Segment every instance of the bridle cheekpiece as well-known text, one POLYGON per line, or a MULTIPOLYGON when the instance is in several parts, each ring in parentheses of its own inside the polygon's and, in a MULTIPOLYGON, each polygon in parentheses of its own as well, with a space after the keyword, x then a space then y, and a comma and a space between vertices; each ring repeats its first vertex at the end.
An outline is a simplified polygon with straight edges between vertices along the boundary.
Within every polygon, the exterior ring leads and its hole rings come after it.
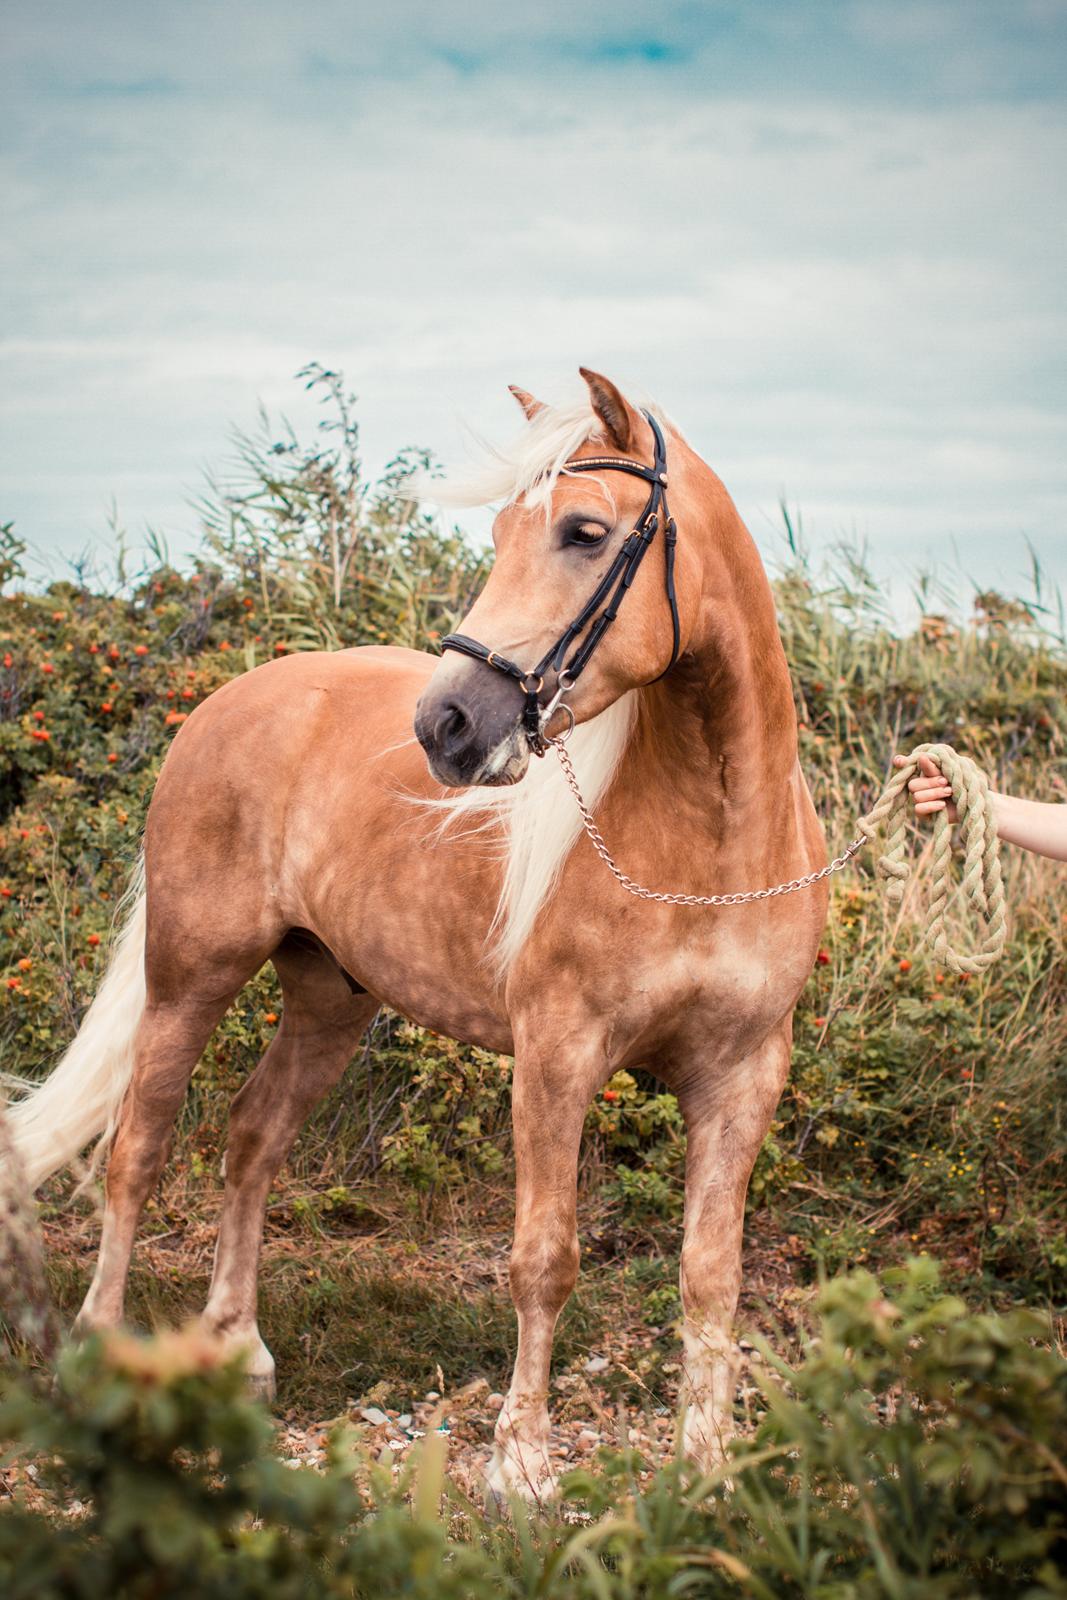
POLYGON ((464 634, 450 634, 441 641, 441 649, 465 654, 515 679, 524 693, 523 727, 532 752, 542 757, 548 745, 545 729, 558 708, 565 710, 574 724, 573 714, 562 698, 572 690, 617 613, 662 522, 664 527, 665 583, 672 624, 672 653, 661 677, 675 665, 680 651, 680 627, 673 571, 678 530, 667 506, 666 447, 662 432, 653 415, 643 412, 654 438, 654 461, 651 467, 626 458, 606 456, 575 459, 564 463, 561 472, 621 471, 641 478, 652 486, 644 509, 585 606, 531 671, 464 634), (557 674, 555 692, 545 706, 540 703, 546 674, 553 671, 557 674))

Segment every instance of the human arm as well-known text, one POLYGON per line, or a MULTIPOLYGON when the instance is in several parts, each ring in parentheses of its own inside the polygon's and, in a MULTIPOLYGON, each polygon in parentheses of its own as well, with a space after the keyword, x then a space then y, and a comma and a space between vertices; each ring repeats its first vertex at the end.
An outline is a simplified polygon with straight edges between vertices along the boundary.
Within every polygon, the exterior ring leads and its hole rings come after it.
MULTIPOLYGON (((1067 861, 1067 805, 1027 800, 990 790, 989 796, 996 821, 998 837, 1003 841, 1056 860, 1067 861)), ((923 817, 945 810, 951 822, 956 822, 956 810, 951 799, 951 789, 940 770, 929 756, 919 756, 920 773, 909 781, 916 817, 923 817)), ((902 766, 907 762, 904 756, 895 756, 893 765, 902 766)))

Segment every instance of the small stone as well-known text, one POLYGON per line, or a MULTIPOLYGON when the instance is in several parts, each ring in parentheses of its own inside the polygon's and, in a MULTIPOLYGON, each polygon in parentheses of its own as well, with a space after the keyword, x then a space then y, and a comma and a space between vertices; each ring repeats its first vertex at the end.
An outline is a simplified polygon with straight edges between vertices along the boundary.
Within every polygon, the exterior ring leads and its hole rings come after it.
POLYGON ((430 1402, 434 1402, 440 1399, 440 1393, 436 1390, 431 1390, 426 1392, 425 1397, 426 1401, 430 1402))
POLYGON ((590 1451, 596 1448, 599 1443, 599 1438, 596 1432, 590 1429, 583 1429, 579 1432, 576 1443, 579 1449, 585 1451, 590 1451))
POLYGON ((490 1408, 498 1410, 503 1406, 505 1397, 503 1394, 494 1392, 489 1394, 487 1397, 486 1403, 490 1408))
POLYGON ((607 1369, 610 1364, 608 1358, 601 1356, 594 1356, 585 1362, 584 1369, 587 1374, 597 1374, 602 1372, 607 1369))
POLYGON ((402 1429, 407 1429, 411 1427, 413 1419, 411 1414, 402 1414, 396 1418, 398 1427, 402 1429))
POLYGON ((374 1427, 380 1426, 388 1422, 388 1417, 380 1408, 372 1406, 360 1409, 360 1416, 374 1427))

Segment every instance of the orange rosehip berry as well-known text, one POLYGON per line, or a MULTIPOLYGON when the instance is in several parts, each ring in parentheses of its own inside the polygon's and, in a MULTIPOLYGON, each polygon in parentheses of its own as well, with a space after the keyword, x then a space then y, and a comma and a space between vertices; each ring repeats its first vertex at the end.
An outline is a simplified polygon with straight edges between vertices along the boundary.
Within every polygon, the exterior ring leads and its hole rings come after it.
POLYGON ((3 660, 4 668, 11 668, 13 665, 13 658, 10 653, 5 653, 3 660))
POLYGON ((134 649, 134 654, 139 657, 147 656, 148 652, 148 646, 143 644, 137 644, 134 649))
POLYGON ((827 1025, 827 1017, 823 1016, 814 1018, 814 1024, 816 1027, 823 1028, 827 1025))
POLYGON ((903 974, 909 973, 913 965, 909 959, 905 958, 900 961, 898 967, 899 972, 903 974))
POLYGON ((7 978, 7 989, 16 991, 21 990, 21 980, 16 977, 7 978))
POLYGON ((109 701, 101 703, 100 709, 102 713, 111 713, 113 710, 113 703, 109 701))
POLYGON ((47 662, 43 662, 41 666, 41 671, 46 675, 52 675, 55 671, 53 663, 47 662))
POLYGON ((283 642, 279 642, 274 645, 274 650, 276 654, 286 653, 287 649, 287 645, 283 642))
POLYGON ((824 965, 829 964, 830 960, 829 952, 823 948, 820 948, 817 953, 815 962, 819 965, 824 965))
POLYGON ((619 1092, 607 1087, 603 1092, 603 1096, 604 1100, 610 1103, 618 1101, 619 1097, 619 1092))
POLYGON ((0 896, 6 899, 12 897, 12 892, 10 888, 6 886, 0 887, 0 896))
POLYGON ((113 752, 109 752, 107 756, 107 762, 110 764, 116 764, 119 758, 117 753, 113 752))
POLYGON ((89 934, 87 938, 87 943, 92 947, 98 947, 101 941, 100 935, 94 932, 89 934))
POLYGON ((264 1021, 268 1024, 274 1025, 278 1021, 278 1017, 276 1013, 272 1011, 265 1014, 264 1021))
POLYGON ((93 655, 98 654, 100 648, 98 644, 94 642, 89 645, 89 653, 93 655))
POLYGON ((45 719, 45 713, 41 710, 35 710, 32 714, 34 719, 42 723, 45 719))
POLYGON ((32 970, 33 963, 31 959, 27 957, 24 957, 19 960, 17 964, 20 971, 28 972, 28 971, 32 970))

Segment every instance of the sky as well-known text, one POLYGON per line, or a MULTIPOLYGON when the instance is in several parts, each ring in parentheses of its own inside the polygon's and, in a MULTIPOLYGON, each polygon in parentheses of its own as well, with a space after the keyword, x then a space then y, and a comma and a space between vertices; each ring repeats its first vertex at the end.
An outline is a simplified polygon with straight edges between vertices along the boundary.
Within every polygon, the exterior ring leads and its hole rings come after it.
POLYGON ((723 479, 768 557, 780 552, 780 500, 799 510, 816 551, 847 537, 865 542, 877 574, 898 598, 916 567, 937 568, 950 586, 1021 589, 1033 546, 1050 576, 1067 584, 1067 0, 695 0, 492 3, 236 0, 4 0, 0 284, 0 508, 53 573, 91 541, 106 542, 111 501, 135 545, 150 525, 180 554, 196 542, 192 498, 261 402, 307 429, 316 415, 294 373, 312 358, 342 369, 359 398, 365 460, 372 473, 404 445, 427 446, 447 462, 470 459, 469 429, 500 439, 521 421, 505 386, 514 382, 546 398, 574 393, 580 363, 659 400, 723 479))

